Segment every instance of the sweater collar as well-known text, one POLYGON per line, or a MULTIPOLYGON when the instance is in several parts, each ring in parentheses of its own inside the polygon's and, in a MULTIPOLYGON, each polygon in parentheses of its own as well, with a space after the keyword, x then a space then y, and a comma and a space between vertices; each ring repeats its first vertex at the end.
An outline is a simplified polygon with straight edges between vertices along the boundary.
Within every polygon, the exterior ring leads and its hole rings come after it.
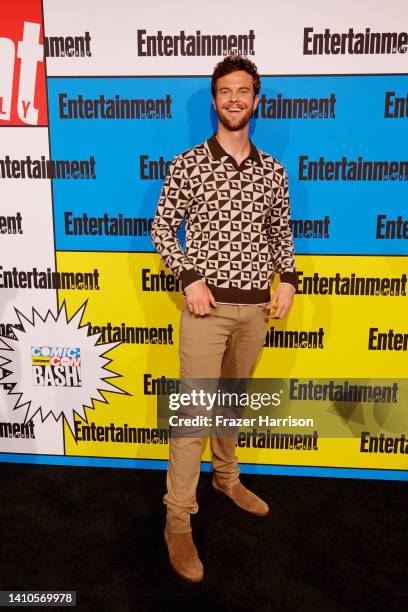
MULTIPOLYGON (((213 157, 219 160, 226 156, 226 157, 231 158, 230 154, 227 153, 222 147, 216 138, 216 134, 215 133, 207 140, 207 144, 213 157)), ((250 153, 246 159, 251 158, 260 165, 262 164, 259 152, 252 142, 253 141, 249 140, 250 144, 250 153)))

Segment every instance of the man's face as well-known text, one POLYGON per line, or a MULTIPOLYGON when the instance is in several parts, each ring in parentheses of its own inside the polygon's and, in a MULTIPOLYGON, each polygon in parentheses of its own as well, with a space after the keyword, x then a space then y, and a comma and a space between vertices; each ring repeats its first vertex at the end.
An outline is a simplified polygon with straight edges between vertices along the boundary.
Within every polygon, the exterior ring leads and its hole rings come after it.
POLYGON ((245 127, 250 120, 253 111, 257 106, 259 101, 259 97, 254 95, 253 77, 245 71, 239 70, 219 78, 216 82, 216 94, 213 98, 213 104, 218 116, 219 120, 224 127, 232 131, 236 131, 245 127))

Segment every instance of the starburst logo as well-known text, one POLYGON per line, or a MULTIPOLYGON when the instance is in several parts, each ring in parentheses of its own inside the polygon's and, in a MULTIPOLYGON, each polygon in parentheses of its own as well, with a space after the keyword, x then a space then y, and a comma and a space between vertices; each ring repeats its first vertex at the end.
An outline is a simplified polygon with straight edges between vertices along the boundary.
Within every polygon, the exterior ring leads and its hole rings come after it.
POLYGON ((104 356, 122 342, 98 343, 101 337, 101 333, 89 334, 89 323, 82 324, 86 301, 69 320, 64 302, 55 317, 49 309, 44 318, 33 307, 31 319, 15 308, 19 324, 13 327, 14 338, 0 336, 0 366, 5 374, 0 380, 9 395, 16 396, 14 409, 26 409, 24 423, 30 421, 39 410, 43 421, 52 414, 56 420, 65 419, 75 438, 75 428, 74 417, 75 413, 87 422, 86 408, 94 409, 94 401, 108 402, 102 392, 128 394, 113 384, 110 380, 122 376, 106 368, 112 360, 104 356))

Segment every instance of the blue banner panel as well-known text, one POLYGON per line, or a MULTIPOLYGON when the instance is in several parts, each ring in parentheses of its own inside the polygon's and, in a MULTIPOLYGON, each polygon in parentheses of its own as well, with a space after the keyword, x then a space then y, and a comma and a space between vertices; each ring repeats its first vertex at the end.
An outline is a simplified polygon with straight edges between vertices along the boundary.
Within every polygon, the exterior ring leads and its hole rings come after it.
MULTIPOLYGON (((407 255, 408 222, 406 213, 408 161, 406 145, 408 138, 408 75, 356 76, 297 76, 263 77, 259 106, 251 127, 251 138, 259 148, 275 156, 288 169, 292 220, 296 254, 407 255)), ((217 121, 211 102, 209 77, 61 78, 48 78, 51 148, 53 160, 87 161, 92 172, 83 178, 53 179, 56 244, 57 250, 154 252, 149 230, 168 163, 175 155, 203 141, 216 131, 217 121)))

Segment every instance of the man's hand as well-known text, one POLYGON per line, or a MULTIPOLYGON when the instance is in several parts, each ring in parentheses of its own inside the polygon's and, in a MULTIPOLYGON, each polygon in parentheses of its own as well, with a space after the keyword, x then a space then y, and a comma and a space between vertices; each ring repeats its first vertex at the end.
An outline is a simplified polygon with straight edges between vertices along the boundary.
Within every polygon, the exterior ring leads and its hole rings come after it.
POLYGON ((272 296, 271 300, 265 307, 269 309, 270 315, 269 313, 268 318, 276 319, 283 318, 289 311, 292 305, 295 292, 295 288, 288 283, 280 283, 277 287, 272 296))
POLYGON ((192 284, 185 289, 185 297, 187 306, 190 313, 204 316, 205 315, 211 313, 211 306, 217 307, 217 304, 213 295, 209 288, 208 288, 203 280, 192 284))

